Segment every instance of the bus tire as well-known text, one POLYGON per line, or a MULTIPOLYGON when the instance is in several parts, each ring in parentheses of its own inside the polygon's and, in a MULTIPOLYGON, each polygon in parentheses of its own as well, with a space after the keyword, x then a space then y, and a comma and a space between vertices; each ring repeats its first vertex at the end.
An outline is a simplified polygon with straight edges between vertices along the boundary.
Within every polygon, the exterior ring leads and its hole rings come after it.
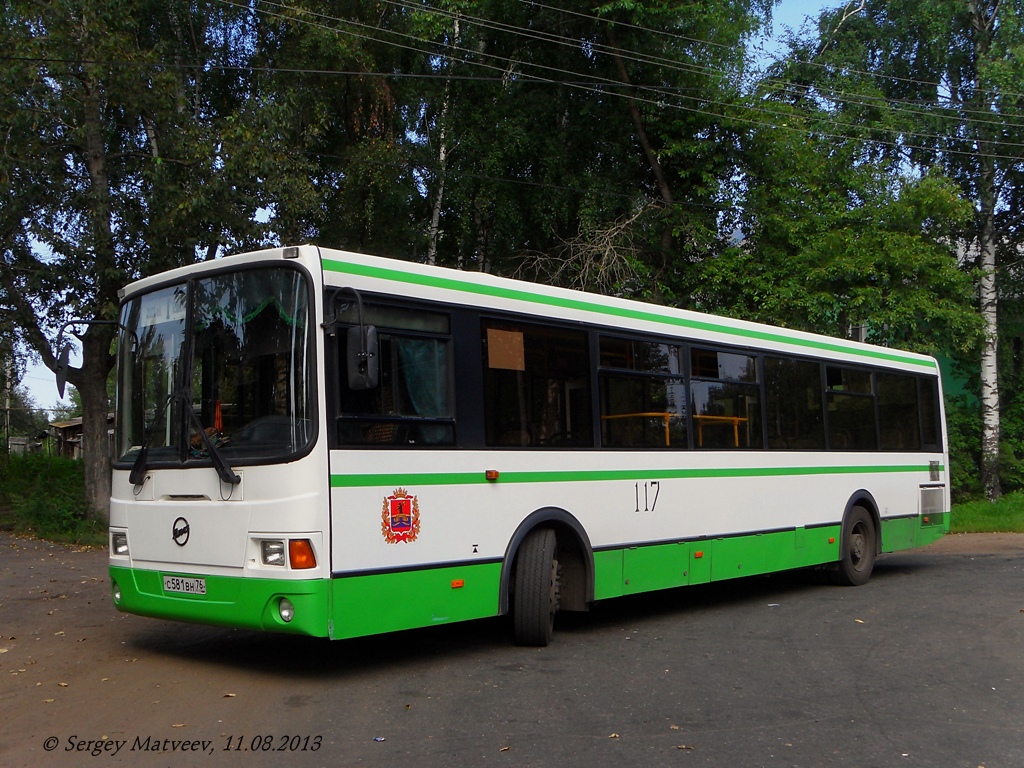
POLYGON ((841 556, 836 570, 832 572, 833 581, 837 584, 845 586, 861 586, 870 579, 876 557, 878 536, 872 515, 865 507, 858 505, 852 508, 844 520, 841 538, 841 556))
POLYGON ((526 537, 519 550, 517 558, 513 610, 514 639, 517 644, 527 646, 547 646, 552 637, 554 616, 558 609, 558 579, 557 538, 553 529, 544 528, 535 530, 526 537))

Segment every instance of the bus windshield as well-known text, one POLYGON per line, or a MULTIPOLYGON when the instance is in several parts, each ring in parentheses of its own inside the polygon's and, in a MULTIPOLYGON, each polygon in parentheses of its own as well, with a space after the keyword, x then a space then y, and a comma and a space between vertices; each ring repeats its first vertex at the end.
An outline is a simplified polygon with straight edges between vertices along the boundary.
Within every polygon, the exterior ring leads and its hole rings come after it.
POLYGON ((230 462, 278 460, 300 452, 311 438, 312 404, 308 282, 298 270, 276 267, 239 271, 183 282, 132 298, 122 306, 121 319, 124 328, 119 351, 116 461, 133 462, 144 445, 148 450, 147 463, 209 463, 211 449, 230 462))

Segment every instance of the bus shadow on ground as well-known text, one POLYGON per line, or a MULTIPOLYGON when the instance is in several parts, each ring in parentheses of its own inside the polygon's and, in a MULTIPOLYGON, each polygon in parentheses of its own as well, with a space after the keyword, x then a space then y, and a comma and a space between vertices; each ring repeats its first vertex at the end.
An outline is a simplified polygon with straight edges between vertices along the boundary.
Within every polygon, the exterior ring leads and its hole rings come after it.
MULTIPOLYGON (((536 658, 537 649, 512 645, 511 618, 504 616, 339 641, 243 630, 162 622, 139 633, 129 643, 139 651, 177 658, 182 661, 236 668, 267 675, 321 679, 420 666, 440 658, 450 662, 465 657, 505 653, 510 663, 536 658)), ((573 643, 625 629, 653 627, 674 619, 695 620, 705 613, 783 602, 818 591, 839 591, 856 588, 833 586, 826 571, 818 568, 739 578, 726 581, 631 595, 600 601, 590 611, 557 615, 552 654, 560 643, 573 643)), ((871 584, 911 576, 936 566, 929 557, 883 556, 876 564, 871 584)))

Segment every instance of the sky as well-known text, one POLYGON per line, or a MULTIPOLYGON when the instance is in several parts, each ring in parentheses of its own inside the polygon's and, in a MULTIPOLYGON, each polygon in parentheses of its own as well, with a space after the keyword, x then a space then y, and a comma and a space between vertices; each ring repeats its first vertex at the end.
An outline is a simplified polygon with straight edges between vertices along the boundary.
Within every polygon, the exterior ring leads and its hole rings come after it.
POLYGON ((771 38, 778 39, 787 28, 798 31, 808 19, 816 20, 822 10, 843 5, 843 0, 833 0, 829 2, 823 2, 819 0, 781 0, 774 9, 771 38))
MULTIPOLYGON (((787 29, 797 31, 807 22, 808 18, 816 19, 821 10, 842 4, 842 0, 831 2, 823 2, 819 0, 781 0, 774 9, 772 28, 752 44, 755 48, 759 47, 764 57, 769 57, 782 51, 780 40, 787 29)), ((31 362, 21 382, 22 386, 26 388, 38 407, 46 409, 72 405, 69 399, 59 400, 54 375, 43 365, 31 362)), ((72 356, 72 365, 80 365, 80 360, 72 356)))

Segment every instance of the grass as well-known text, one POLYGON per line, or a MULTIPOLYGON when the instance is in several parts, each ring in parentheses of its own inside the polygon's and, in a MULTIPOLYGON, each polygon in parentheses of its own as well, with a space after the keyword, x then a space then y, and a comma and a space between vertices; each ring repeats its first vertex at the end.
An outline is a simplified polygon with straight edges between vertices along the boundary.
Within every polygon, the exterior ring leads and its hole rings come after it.
POLYGON ((1002 496, 996 503, 985 500, 973 501, 953 505, 951 515, 951 533, 972 533, 997 532, 1024 533, 1024 491, 1002 496))
POLYGON ((84 493, 84 469, 81 461, 43 456, 0 457, 0 528, 60 543, 96 546, 105 546, 107 539, 107 528, 104 522, 89 518, 84 493))

